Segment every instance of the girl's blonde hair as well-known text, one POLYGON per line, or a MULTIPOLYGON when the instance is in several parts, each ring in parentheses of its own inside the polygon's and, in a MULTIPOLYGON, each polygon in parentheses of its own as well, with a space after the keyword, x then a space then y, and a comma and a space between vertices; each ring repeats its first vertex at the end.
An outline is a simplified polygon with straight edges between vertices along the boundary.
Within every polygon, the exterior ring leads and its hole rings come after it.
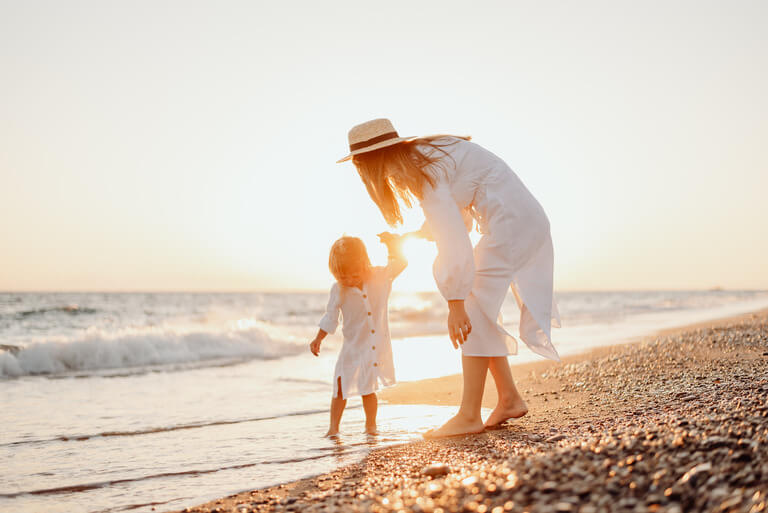
POLYGON ((350 269, 361 269, 366 272, 370 271, 371 263, 366 248, 361 239, 354 237, 344 236, 335 241, 331 248, 329 258, 329 268, 334 277, 338 280, 350 269))
POLYGON ((403 142, 376 150, 355 155, 352 159, 370 196, 379 208, 387 223, 393 227, 403 222, 400 201, 409 209, 413 204, 413 196, 421 200, 424 183, 435 186, 435 175, 426 168, 441 161, 441 156, 425 155, 418 146, 428 146, 446 156, 449 154, 442 148, 459 142, 455 140, 443 142, 435 142, 448 137, 456 139, 470 140, 470 137, 436 135, 403 142))

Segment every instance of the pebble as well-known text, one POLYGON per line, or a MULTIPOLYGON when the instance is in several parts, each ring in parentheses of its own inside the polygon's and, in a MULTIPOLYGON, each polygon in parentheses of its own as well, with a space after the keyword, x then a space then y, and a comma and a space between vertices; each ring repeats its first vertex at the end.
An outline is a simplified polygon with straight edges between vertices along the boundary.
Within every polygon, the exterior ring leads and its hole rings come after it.
POLYGON ((430 476, 434 477, 439 476, 443 476, 449 474, 451 470, 449 466, 445 464, 441 463, 434 463, 422 469, 421 473, 426 476, 430 476))
POLYGON ((543 492, 553 492, 557 490, 557 483, 553 481, 548 481, 543 483, 539 489, 543 492))
POLYGON ((638 512, 681 513, 685 511, 738 512, 768 512, 765 492, 768 488, 768 359, 753 357, 768 354, 768 315, 762 314, 741 323, 649 339, 637 344, 623 346, 595 359, 551 367, 540 380, 552 380, 566 392, 589 393, 588 405, 572 411, 567 400, 560 399, 559 406, 545 406, 501 429, 467 437, 421 442, 371 451, 363 461, 330 474, 300 482, 295 489, 275 487, 261 492, 259 497, 270 497, 269 502, 243 493, 248 510, 231 503, 205 505, 188 510, 197 513, 217 508, 232 513, 277 511, 394 513, 398 511, 496 513, 567 513, 638 512))

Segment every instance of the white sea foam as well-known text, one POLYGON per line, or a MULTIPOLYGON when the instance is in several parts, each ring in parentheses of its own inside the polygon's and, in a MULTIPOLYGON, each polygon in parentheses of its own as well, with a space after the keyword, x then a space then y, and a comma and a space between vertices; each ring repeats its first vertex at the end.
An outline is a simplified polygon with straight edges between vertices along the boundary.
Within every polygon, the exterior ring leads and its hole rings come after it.
POLYGON ((274 337, 264 325, 249 325, 244 327, 228 328, 217 330, 187 330, 167 328, 128 330, 109 332, 101 330, 90 330, 80 337, 72 339, 55 338, 51 340, 36 342, 17 351, 0 351, 0 377, 16 377, 28 375, 42 375, 187 363, 226 359, 268 359, 296 354, 306 348, 289 339, 274 337))

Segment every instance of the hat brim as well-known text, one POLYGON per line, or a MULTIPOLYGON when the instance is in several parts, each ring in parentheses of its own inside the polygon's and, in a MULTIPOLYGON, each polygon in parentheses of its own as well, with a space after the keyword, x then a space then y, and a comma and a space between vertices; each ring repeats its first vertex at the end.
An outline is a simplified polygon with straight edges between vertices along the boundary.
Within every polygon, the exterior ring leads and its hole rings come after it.
POLYGON ((403 142, 415 140, 419 136, 413 136, 409 137, 400 137, 392 139, 368 146, 351 152, 343 158, 336 161, 337 163, 341 163, 349 160, 355 155, 363 153, 369 152, 403 142))

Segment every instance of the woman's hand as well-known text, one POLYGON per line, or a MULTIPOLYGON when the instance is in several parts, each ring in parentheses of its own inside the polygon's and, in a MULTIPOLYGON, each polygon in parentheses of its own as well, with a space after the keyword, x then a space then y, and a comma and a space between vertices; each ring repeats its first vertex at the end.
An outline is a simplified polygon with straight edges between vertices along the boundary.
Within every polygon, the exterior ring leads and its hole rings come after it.
POLYGON ((315 356, 319 356, 319 352, 322 339, 315 338, 310 344, 310 350, 315 356))
POLYGON ((449 306, 448 327, 449 335, 454 348, 458 349, 459 345, 464 343, 472 329, 470 320, 465 310, 463 300, 452 300, 447 302, 449 306))

